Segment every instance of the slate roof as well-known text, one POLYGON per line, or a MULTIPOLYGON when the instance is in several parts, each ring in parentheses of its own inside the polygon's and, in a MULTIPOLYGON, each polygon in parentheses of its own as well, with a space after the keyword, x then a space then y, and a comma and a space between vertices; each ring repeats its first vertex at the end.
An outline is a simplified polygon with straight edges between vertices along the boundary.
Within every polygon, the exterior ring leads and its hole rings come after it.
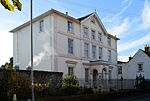
POLYGON ((150 57, 150 52, 147 52, 141 49, 142 51, 150 57))
POLYGON ((125 63, 126 63, 128 62, 118 61, 118 64, 125 63))
POLYGON ((94 13, 90 13, 92 14, 89 14, 80 18, 76 19, 79 20, 80 22, 88 17, 94 13))

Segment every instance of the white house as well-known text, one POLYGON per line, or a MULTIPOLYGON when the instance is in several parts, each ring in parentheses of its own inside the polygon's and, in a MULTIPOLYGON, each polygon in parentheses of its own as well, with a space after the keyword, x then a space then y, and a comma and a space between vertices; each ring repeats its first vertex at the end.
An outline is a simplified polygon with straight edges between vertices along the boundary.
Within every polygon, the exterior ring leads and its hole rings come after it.
MULTIPOLYGON (((33 50, 34 54, 34 70, 62 72, 66 75, 67 74, 72 73, 78 77, 78 78, 82 78, 86 81, 91 80, 95 80, 99 78, 108 79, 112 79, 117 77, 117 40, 120 40, 116 36, 110 35, 106 30, 96 12, 90 14, 83 17, 77 19, 68 15, 68 13, 65 14, 52 9, 47 12, 33 19, 33 40, 34 46, 33 50)), ((14 65, 18 65, 20 69, 26 69, 26 65, 30 65, 30 42, 31 44, 30 35, 30 22, 27 22, 10 31, 13 33, 13 53, 14 65)))
POLYGON ((147 44, 144 48, 144 50, 140 49, 137 51, 133 57, 129 57, 129 61, 127 62, 118 62, 118 78, 122 77, 121 76, 125 79, 136 79, 136 77, 144 77, 146 79, 150 79, 150 48, 147 44))

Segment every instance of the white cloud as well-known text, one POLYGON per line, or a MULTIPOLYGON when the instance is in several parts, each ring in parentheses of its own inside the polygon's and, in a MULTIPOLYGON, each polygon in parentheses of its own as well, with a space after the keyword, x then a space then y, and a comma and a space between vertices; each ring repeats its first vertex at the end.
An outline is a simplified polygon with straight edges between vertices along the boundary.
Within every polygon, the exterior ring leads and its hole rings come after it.
POLYGON ((150 41, 150 33, 145 36, 139 39, 132 42, 127 42, 119 45, 118 48, 118 52, 121 52, 132 48, 143 44, 149 41, 150 41))
POLYGON ((118 56, 118 61, 128 62, 126 61, 128 61, 128 57, 130 56, 118 56))
POLYGON ((104 22, 112 23, 113 25, 112 26, 116 25, 117 22, 117 24, 120 23, 121 17, 122 19, 121 14, 129 8, 133 0, 125 0, 123 1, 122 2, 122 3, 127 2, 129 3, 125 5, 120 11, 121 12, 119 12, 114 15, 109 15, 102 19, 104 22))
POLYGON ((108 32, 114 35, 118 35, 122 33, 123 33, 128 30, 129 26, 128 18, 124 19, 124 21, 120 24, 115 26, 110 29, 108 29, 108 32))
POLYGON ((129 56, 132 56, 133 57, 138 50, 134 51, 129 55, 123 56, 118 56, 118 61, 128 62, 127 61, 129 60, 129 56))
POLYGON ((121 15, 129 8, 132 3, 133 0, 126 0, 122 1, 122 4, 124 4, 124 7, 120 10, 121 11, 116 14, 112 16, 112 15, 107 16, 103 19, 105 23, 106 22, 109 23, 107 27, 109 27, 107 29, 109 33, 113 34, 114 35, 119 35, 124 33, 130 28, 130 24, 132 24, 132 22, 129 22, 129 18, 128 17, 124 19, 123 20, 121 15))
POLYGON ((112 21, 119 18, 121 14, 129 8, 132 3, 133 0, 128 0, 129 2, 125 7, 124 5, 123 9, 121 9, 121 11, 115 15, 112 19, 112 21))
POLYGON ((145 25, 142 27, 146 28, 149 28, 150 26, 150 5, 148 1, 149 0, 145 0, 144 8, 142 14, 143 25, 145 25))

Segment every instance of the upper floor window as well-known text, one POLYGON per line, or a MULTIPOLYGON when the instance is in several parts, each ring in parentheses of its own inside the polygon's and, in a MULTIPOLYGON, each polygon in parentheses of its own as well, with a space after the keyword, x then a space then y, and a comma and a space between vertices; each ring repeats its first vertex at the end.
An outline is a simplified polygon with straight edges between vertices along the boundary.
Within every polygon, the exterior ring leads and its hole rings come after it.
POLYGON ((138 71, 143 71, 143 64, 138 64, 138 71))
POLYGON ((87 68, 85 68, 85 82, 88 82, 89 76, 89 69, 87 68))
POLYGON ((108 50, 108 61, 111 61, 111 52, 112 51, 108 50))
POLYGON ((84 45, 84 56, 87 57, 88 57, 88 44, 86 42, 84 45))
POLYGON ((84 37, 87 38, 88 38, 88 28, 84 27, 84 37))
POLYGON ((92 58, 96 58, 96 46, 92 45, 92 58))
POLYGON ((72 22, 68 21, 68 31, 71 32, 72 32, 72 22))
POLYGON ((68 67, 68 75, 74 74, 73 69, 73 67, 68 67))
POLYGON ((73 54, 73 40, 69 39, 68 40, 68 52, 69 54, 73 54))
POLYGON ((101 33, 98 33, 98 41, 101 42, 102 41, 102 37, 101 33))
POLYGON ((91 32, 92 40, 95 40, 95 31, 92 30, 91 32))
POLYGON ((44 30, 44 21, 42 21, 44 20, 40 21, 40 31, 43 32, 44 30))
POLYGON ((108 36, 107 41, 107 45, 110 46, 111 46, 111 40, 108 36))
POLYGON ((102 57, 102 49, 103 48, 99 47, 99 59, 103 58, 102 57))
POLYGON ((118 74, 122 74, 122 66, 118 66, 118 74))
POLYGON ((95 20, 93 19, 90 21, 95 24, 95 20))

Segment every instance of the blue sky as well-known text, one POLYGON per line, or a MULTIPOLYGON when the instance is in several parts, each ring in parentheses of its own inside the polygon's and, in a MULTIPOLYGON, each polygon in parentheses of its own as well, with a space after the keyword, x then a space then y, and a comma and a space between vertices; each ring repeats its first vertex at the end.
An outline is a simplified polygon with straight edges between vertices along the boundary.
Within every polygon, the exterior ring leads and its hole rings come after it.
MULTIPOLYGON (((106 29, 110 34, 117 35, 120 39, 118 42, 118 56, 119 60, 127 61, 128 60, 128 56, 133 56, 135 52, 139 49, 143 49, 145 44, 150 44, 150 0, 93 0, 42 0, 33 0, 33 13, 34 17, 35 17, 53 8, 60 11, 64 13, 68 12, 70 16, 72 16, 76 18, 83 16, 92 12, 94 12, 95 8, 106 29)), ((9 60, 9 58, 13 56, 13 37, 12 33, 8 33, 10 30, 20 25, 29 20, 29 1, 31 0, 21 0, 19 1, 23 4, 23 8, 21 12, 15 10, 15 12, 11 12, 7 10, 5 10, 1 5, 0 8, 0 48, 1 46, 0 53, 0 65, 5 63, 5 62, 9 60)))

